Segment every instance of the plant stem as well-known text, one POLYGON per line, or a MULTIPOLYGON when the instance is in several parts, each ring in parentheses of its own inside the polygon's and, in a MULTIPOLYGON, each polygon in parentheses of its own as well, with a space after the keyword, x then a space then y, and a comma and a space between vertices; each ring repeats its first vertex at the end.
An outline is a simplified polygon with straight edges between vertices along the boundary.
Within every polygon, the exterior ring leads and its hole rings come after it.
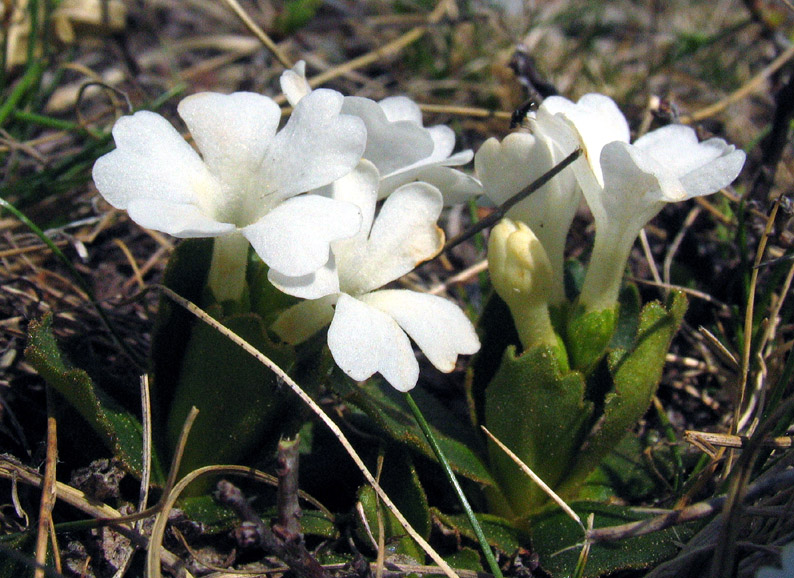
POLYGON ((428 443, 431 447, 456 493, 467 517, 477 538, 490 569, 495 578, 504 578, 497 563, 492 550, 488 543, 481 527, 449 463, 441 449, 426 420, 410 394, 406 391, 405 398, 428 443))

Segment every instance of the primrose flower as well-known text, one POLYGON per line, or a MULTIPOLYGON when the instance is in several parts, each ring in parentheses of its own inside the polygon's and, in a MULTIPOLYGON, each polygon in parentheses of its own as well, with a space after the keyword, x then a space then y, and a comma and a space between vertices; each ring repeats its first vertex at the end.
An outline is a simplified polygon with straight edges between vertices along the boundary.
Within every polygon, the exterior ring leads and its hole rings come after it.
POLYGON ((315 273, 301 278, 290 278, 274 272, 270 278, 274 285, 288 294, 310 299, 292 307, 283 313, 271 328, 286 342, 296 344, 304 341, 330 323, 327 343, 337 365, 355 380, 363 380, 378 372, 399 391, 409 391, 418 381, 419 367, 409 340, 409 335, 434 366, 444 372, 453 371, 458 354, 474 354, 479 348, 479 341, 471 323, 456 305, 440 297, 408 290, 380 288, 406 274, 422 262, 435 256, 443 248, 444 234, 436 225, 443 204, 440 192, 430 184, 420 182, 403 185, 388 197, 375 218, 379 178, 378 171, 371 162, 362 161, 356 171, 335 182, 327 193, 330 197, 351 202, 360 208, 363 221, 361 230, 355 237, 332 242, 333 259, 327 266, 315 273))
MULTIPOLYGON (((470 149, 452 155, 455 144, 455 135, 452 129, 442 124, 427 128, 423 126, 421 108, 407 97, 399 96, 389 97, 378 102, 366 98, 346 96, 341 112, 359 117, 367 127, 367 143, 363 158, 373 163, 380 172, 379 199, 383 199, 401 185, 414 181, 422 181, 436 186, 442 193, 446 204, 456 204, 482 193, 481 187, 477 180, 452 167, 467 164, 474 156, 470 149)), ((291 70, 285 71, 281 77, 282 90, 293 107, 312 90, 305 78, 305 63, 301 61, 291 70)))
MULTIPOLYGON (((561 121, 552 115, 544 101, 539 110, 528 115, 526 121, 528 128, 507 135, 500 143, 495 137, 486 140, 475 155, 475 171, 483 186, 483 193, 497 205, 504 203, 549 171, 572 151, 564 151, 552 136, 559 131, 569 130, 567 126, 550 126, 561 121)), ((581 193, 572 170, 569 166, 546 184, 510 209, 506 217, 525 223, 535 234, 544 248, 550 262, 553 281, 552 302, 558 304, 564 301, 564 254, 567 235, 581 199, 581 193)), ((571 145, 574 141, 572 135, 562 144, 571 145)))
MULTIPOLYGON (((745 161, 744 152, 716 137, 699 143, 693 128, 680 125, 669 125, 646 134, 630 145, 620 128, 620 138, 609 141, 610 136, 599 131, 598 113, 613 119, 616 108, 606 96, 586 95, 578 104, 564 103, 557 110, 557 116, 565 120, 587 155, 572 165, 596 224, 596 238, 590 262, 579 301, 589 312, 612 308, 616 302, 625 265, 634 242, 642 227, 660 211, 666 203, 683 201, 698 196, 711 194, 730 184, 738 175, 745 161), (582 106, 584 100, 586 105, 598 102, 598 106, 582 106)), ((561 139, 570 138, 561 132, 561 139)))
POLYGON ((364 150, 367 132, 361 119, 341 113, 343 95, 331 90, 317 90, 301 101, 282 130, 277 131, 281 116, 280 107, 268 97, 242 92, 226 95, 205 92, 182 99, 177 110, 190 131, 201 157, 164 117, 146 110, 119 119, 112 129, 117 148, 96 161, 92 172, 97 189, 113 207, 127 210, 139 225, 180 237, 216 237, 209 283, 217 299, 238 299, 243 291, 248 242, 271 269, 292 276, 307 275, 328 263, 331 241, 354 235, 360 227, 360 212, 355 205, 321 196, 300 194, 328 184, 354 170, 364 150))

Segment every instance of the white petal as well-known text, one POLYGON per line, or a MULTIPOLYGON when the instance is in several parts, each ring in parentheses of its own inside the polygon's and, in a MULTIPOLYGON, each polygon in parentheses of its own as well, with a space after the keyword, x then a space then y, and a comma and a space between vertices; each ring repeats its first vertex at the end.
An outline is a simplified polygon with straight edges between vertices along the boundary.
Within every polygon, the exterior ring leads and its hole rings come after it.
POLYGON ((268 270, 268 279, 275 287, 284 293, 303 299, 316 299, 339 292, 339 282, 337 269, 333 254, 329 260, 322 268, 310 274, 298 277, 289 277, 273 269, 268 270))
MULTIPOLYGON (((443 248, 444 234, 436 223, 443 205, 441 194, 436 188, 424 183, 419 182, 402 186, 386 199, 373 225, 366 248, 365 258, 358 269, 343 267, 341 257, 337 262, 340 273, 340 284, 342 291, 355 295, 366 293, 400 277, 415 268, 418 264, 435 256, 443 248)), ((339 257, 335 246, 335 254, 339 257)))
POLYGON ((465 202, 472 198, 483 194, 482 184, 476 179, 460 171, 443 165, 431 165, 418 168, 414 171, 395 174, 382 180, 378 194, 380 199, 385 198, 400 186, 412 181, 421 181, 435 186, 442 193, 444 205, 448 206, 465 202))
POLYGON ((134 199, 128 204, 127 209, 129 215, 132 220, 147 228, 168 233, 176 237, 182 238, 213 237, 233 232, 237 229, 234 224, 218 222, 206 216, 196 206, 184 204, 177 204, 157 199, 134 199))
POLYGON ((267 150, 276 133, 281 115, 279 106, 268 97, 250 92, 239 92, 228 95, 206 92, 189 96, 180 102, 178 111, 188 127, 205 163, 215 176, 230 190, 239 187, 238 183, 255 176, 267 150))
POLYGON ((408 336, 389 315, 345 294, 340 294, 335 313, 328 331, 328 346, 337 365, 347 374, 355 380, 361 381, 378 372, 393 386, 400 391, 407 391, 413 388, 418 380, 419 370, 408 336))
POLYGON ((342 113, 350 114, 362 119, 366 125, 367 142, 363 157, 373 163, 383 175, 413 164, 431 155, 434 149, 434 142, 429 132, 418 124, 405 120, 393 121, 389 120, 381 107, 374 100, 358 97, 345 97, 342 113))
MULTIPOLYGON (((553 162, 550 149, 533 134, 516 132, 505 137, 501 143, 495 138, 489 138, 479 148, 475 157, 475 171, 483 186, 484 194, 497 205, 504 203, 552 168, 553 162)), ((527 206, 531 198, 541 194, 539 190, 519 205, 527 206)))
POLYGON ((611 227, 629 231, 622 236, 631 236, 633 241, 639 231, 663 206, 664 202, 683 199, 685 191, 679 181, 654 160, 632 145, 620 142, 613 142, 604 147, 601 158, 605 179, 605 187, 599 198, 594 199, 585 194, 597 223, 597 227, 602 227, 601 222, 609 223, 611 227))
POLYGON ((428 128, 427 130, 431 137, 434 144, 431 159, 433 161, 440 161, 448 158, 454 149, 456 139, 454 130, 447 126, 443 125, 438 125, 428 128))
POLYGON ((646 134, 633 144, 651 157, 667 170, 679 178, 686 191, 686 198, 711 194, 728 185, 737 177, 744 163, 745 154, 720 138, 712 138, 699 143, 694 129, 681 125, 669 125, 646 134))
MULTIPOLYGON (((560 115, 566 119, 578 134, 586 160, 599 182, 603 183, 603 177, 599 161, 602 149, 607 144, 614 141, 629 142, 630 134, 627 121, 613 100, 603 95, 597 94, 586 94, 575 104, 564 98, 555 96, 545 99, 541 107, 551 114, 560 115)), ((539 113, 538 120, 542 119, 539 113)))
POLYGON ((291 345, 296 345, 305 341, 330 323, 334 316, 333 302, 337 299, 337 295, 330 295, 320 299, 303 301, 285 311, 276 319, 271 328, 282 340, 291 345))
POLYGON ((357 271, 361 266, 361 262, 366 259, 367 243, 375 216, 379 178, 379 173, 371 162, 362 160, 353 172, 337 180, 324 190, 324 194, 335 200, 355 205, 361 212, 361 225, 358 232, 351 237, 335 241, 331 246, 340 270, 345 271, 357 271))
POLYGON ((384 198, 400 185, 416 180, 428 181, 424 176, 427 169, 438 167, 451 167, 467 164, 474 156, 473 150, 465 150, 450 156, 455 143, 455 136, 453 131, 448 127, 440 125, 425 130, 433 138, 434 147, 431 154, 410 165, 405 165, 389 173, 381 172, 383 181, 379 195, 380 200, 384 198))
POLYGON ((295 64, 291 70, 285 70, 280 77, 280 85, 283 92, 291 106, 295 107, 300 100, 311 92, 312 90, 306 79, 305 70, 305 61, 301 60, 295 64))
POLYGON ((476 353, 481 346, 474 328, 469 320, 458 306, 442 297, 405 290, 384 290, 362 295, 359 300, 388 314, 404 329, 436 368, 446 373, 454 369, 458 355, 470 355, 476 353))
MULTIPOLYGON (((549 171, 556 163, 554 143, 540 131, 535 134, 511 133, 500 143, 495 139, 489 139, 479 149, 475 158, 475 168, 482 181, 485 194, 496 204, 504 203, 549 171)), ((559 292, 563 289, 564 250, 569 230, 581 200, 581 194, 572 168, 566 168, 563 172, 509 210, 507 217, 522 221, 534 231, 549 256, 559 292)))
POLYGON ((647 133, 632 144, 652 157, 669 171, 677 176, 685 174, 696 168, 709 162, 720 156, 722 151, 713 147, 708 146, 701 148, 694 128, 682 125, 668 125, 647 133))
POLYGON ((350 172, 358 163, 364 150, 366 142, 366 131, 362 120, 351 116, 340 114, 343 98, 338 92, 320 88, 310 93, 299 102, 286 125, 275 137, 263 163, 260 175, 264 188, 264 194, 274 194, 281 200, 328 184, 350 172))
POLYGON ((303 195, 283 202, 255 223, 242 229, 243 233, 250 242, 256 252, 269 267, 287 276, 296 277, 307 275, 319 269, 328 262, 330 253, 330 243, 335 240, 351 236, 358 232, 361 220, 359 209, 353 205, 316 195, 303 195))
POLYGON ((474 151, 470 149, 466 149, 468 150, 461 151, 445 158, 441 164, 443 166, 451 167, 464 165, 470 162, 474 157, 474 151))
POLYGON ((134 220, 142 226, 173 234, 191 230, 196 233, 216 234, 227 226, 216 224, 220 220, 217 214, 222 192, 219 182, 213 177, 198 155, 166 119, 152 112, 142 111, 131 116, 123 117, 114 124, 113 134, 117 149, 97 159, 93 169, 93 176, 97 189, 110 204, 119 209, 126 209, 134 203, 134 220), (164 219, 159 211, 167 211, 172 219, 164 219))
POLYGON ((680 180, 686 191, 687 198, 711 194, 727 186, 737 178, 743 167, 746 159, 744 151, 731 148, 732 150, 710 163, 682 176, 680 180))
POLYGON ((422 118, 422 113, 420 107, 408 97, 400 96, 388 97, 378 102, 379 106, 381 107, 389 121, 393 122, 402 121, 408 121, 421 126, 423 125, 422 118))

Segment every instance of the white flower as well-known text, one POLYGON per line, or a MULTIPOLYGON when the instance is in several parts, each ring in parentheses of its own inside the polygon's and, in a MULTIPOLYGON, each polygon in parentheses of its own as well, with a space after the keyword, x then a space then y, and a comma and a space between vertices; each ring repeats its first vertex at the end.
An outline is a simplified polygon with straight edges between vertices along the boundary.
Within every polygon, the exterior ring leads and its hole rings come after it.
MULTIPOLYGON (((680 125, 670 125, 651 132, 629 145, 625 121, 611 100, 601 95, 586 95, 576 105, 557 97, 552 111, 572 129, 585 153, 585 158, 573 163, 574 171, 596 223, 596 238, 580 300, 587 310, 594 311, 610 308, 616 303, 624 268, 633 244, 642 227, 668 203, 714 193, 732 182, 740 172, 745 160, 744 152, 716 137, 699 143, 693 128, 680 125), (614 125, 611 131, 603 130, 611 121, 614 125)), ((558 142, 570 138, 568 133, 560 130, 558 142)))
MULTIPOLYGON (((126 209, 134 221, 143 226, 181 237, 223 237, 216 245, 240 253, 241 236, 248 240, 265 263, 286 275, 307 275, 328 263, 330 241, 355 235, 360 225, 360 213, 354 205, 315 195, 297 195, 328 184, 351 171, 357 164, 365 147, 366 131, 360 119, 341 113, 343 95, 329 90, 317 90, 302 101, 281 131, 277 131, 281 115, 279 107, 268 97, 251 93, 218 94, 204 93, 188 96, 177 107, 201 153, 200 157, 166 119, 146 110, 117 120, 112 132, 118 148, 97 160, 92 174, 98 190, 114 208, 126 209)), ((226 267, 238 276, 245 274, 244 265, 226 267)), ((231 260, 240 265, 239 254, 231 260)))
POLYGON ((435 256, 443 247, 444 234, 435 224, 442 209, 441 193, 434 187, 420 182, 403 185, 388 197, 375 218, 379 177, 377 169, 368 161, 362 161, 357 170, 333 184, 328 193, 330 197, 356 204, 361 210, 363 222, 361 230, 355 237, 332 242, 333 261, 316 273, 302 278, 291 278, 275 273, 270 278, 276 287, 295 296, 313 298, 288 309, 272 326, 282 339, 293 344, 300 343, 330 323, 327 343, 337 365, 355 380, 363 380, 378 372, 399 391, 407 391, 414 387, 418 379, 419 369, 409 338, 415 342, 435 367, 444 372, 453 371, 458 354, 474 354, 479 348, 479 342, 471 323, 457 306, 441 297, 405 290, 379 288, 411 271, 420 263, 435 256))
MULTIPOLYGON (((363 120, 367 129, 367 143, 363 158, 372 162, 380 172, 379 198, 383 199, 401 185, 414 181, 423 181, 436 186, 442 192, 446 205, 462 202, 483 192, 477 180, 453 168, 468 163, 473 157, 473 151, 467 150, 452 155, 455 144, 455 132, 447 126, 439 125, 428 128, 423 127, 421 110, 418 105, 408 98, 400 96, 390 97, 378 102, 365 98, 347 96, 342 109, 343 113, 357 116, 363 120)), ((290 103, 294 106, 311 91, 305 76, 305 64, 302 60, 293 69, 282 73, 281 86, 290 103)))
MULTIPOLYGON (((577 147, 572 134, 559 144, 555 137, 562 131, 571 131, 567 126, 551 114, 546 103, 557 100, 553 98, 544 102, 536 113, 531 113, 527 118, 529 131, 514 132, 503 139, 501 143, 493 137, 485 141, 475 155, 475 171, 483 186, 483 192, 495 204, 500 205, 513 197, 550 170, 577 147)), ((552 302, 557 304, 564 301, 564 254, 567 235, 581 199, 581 192, 571 168, 567 168, 542 187, 510 209, 506 216, 524 223, 533 231, 543 246, 550 262, 553 279, 552 302)))

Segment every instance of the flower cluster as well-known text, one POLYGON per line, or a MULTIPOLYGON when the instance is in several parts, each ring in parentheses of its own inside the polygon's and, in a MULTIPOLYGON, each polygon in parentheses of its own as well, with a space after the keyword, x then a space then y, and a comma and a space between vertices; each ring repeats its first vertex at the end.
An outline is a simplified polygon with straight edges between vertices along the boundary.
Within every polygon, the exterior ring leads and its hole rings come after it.
POLYGON ((270 98, 252 93, 196 94, 183 100, 178 108, 198 152, 160 115, 144 111, 120 119, 112 129, 117 149, 97 160, 93 174, 98 191, 115 207, 126 210, 138 224, 180 237, 215 237, 208 285, 217 301, 239 301, 244 293, 249 244, 269 268, 268 279, 280 291, 305 300, 284 312, 271 328, 287 343, 299 344, 328 325, 328 345, 337 364, 357 381, 379 372, 398 390, 409 391, 418 380, 418 365, 411 346, 412 339, 439 370, 452 371, 458 355, 476 353, 480 344, 472 326, 460 309, 440 297, 404 290, 382 288, 440 252, 445 236, 436 224, 443 206, 485 194, 497 205, 512 197, 579 147, 583 153, 575 163, 512 209, 491 235, 489 254, 492 284, 510 307, 524 346, 558 344, 547 307, 564 305, 563 261, 567 234, 582 198, 586 200, 596 221, 596 239, 578 304, 587 312, 614 308, 628 255, 639 230, 667 203, 715 192, 735 179, 743 164, 745 154, 717 138, 699 142, 692 128, 676 125, 655 130, 630 144, 628 123, 611 98, 591 93, 574 103, 558 96, 549 98, 527 118, 523 129, 501 140, 488 139, 479 150, 454 153, 455 134, 448 126, 423 127, 420 108, 407 97, 391 97, 378 102, 325 89, 311 90, 302 63, 281 75, 282 90, 295 110, 280 131, 281 110, 270 98), (478 179, 455 168, 473 160, 478 179))
MULTIPOLYGON (((513 208, 508 216, 526 224, 540 243, 526 240, 522 258, 506 264, 501 260, 491 262, 492 279, 503 278, 493 286, 510 306, 525 347, 548 341, 547 327, 534 321, 538 314, 529 315, 523 309, 537 309, 536 299, 524 299, 517 303, 514 294, 526 291, 529 285, 525 277, 533 274, 538 262, 549 258, 554 282, 546 303, 553 306, 565 301, 563 282, 563 254, 568 231, 583 194, 595 220, 596 236, 588 268, 578 302, 585 312, 605 311, 615 306, 628 256, 639 232, 666 204, 713 193, 728 185, 738 176, 746 158, 744 152, 716 137, 700 143, 693 128, 681 125, 669 125, 650 132, 630 144, 628 123, 614 102, 604 95, 588 94, 575 103, 558 96, 547 98, 536 112, 530 113, 525 131, 509 135, 501 142, 490 138, 475 155, 475 167, 486 195, 498 204, 516 194, 578 147, 583 155, 556 178, 513 208), (522 329, 522 318, 533 319, 522 329)), ((491 244, 505 243, 505 235, 492 235, 491 244)), ((488 254, 504 251, 498 247, 488 254)))
POLYGON ((117 149, 97 160, 93 172, 96 188, 113 207, 125 209, 138 224, 179 237, 215 237, 208 285, 218 302, 242 299, 249 244, 268 267, 270 281, 285 293, 308 300, 287 311, 273 329, 288 342, 297 344, 330 323, 327 342, 337 365, 358 381, 379 372, 395 387, 405 392, 416 385, 419 370, 408 335, 440 371, 451 371, 459 354, 474 354, 480 345, 471 323, 458 307, 440 297, 403 290, 378 290, 440 252, 445 237, 436 224, 443 204, 442 190, 450 202, 480 193, 478 181, 453 168, 471 161, 471 150, 452 155, 455 138, 449 127, 423 127, 418 106, 407 98, 396 97, 377 102, 324 89, 310 91, 301 64, 282 76, 282 87, 295 109, 283 128, 278 130, 282 110, 270 98, 252 93, 201 93, 185 98, 177 108, 199 152, 189 145, 171 124, 158 114, 145 111, 119 119, 112 130, 117 149), (386 199, 376 219, 376 202, 386 199))

